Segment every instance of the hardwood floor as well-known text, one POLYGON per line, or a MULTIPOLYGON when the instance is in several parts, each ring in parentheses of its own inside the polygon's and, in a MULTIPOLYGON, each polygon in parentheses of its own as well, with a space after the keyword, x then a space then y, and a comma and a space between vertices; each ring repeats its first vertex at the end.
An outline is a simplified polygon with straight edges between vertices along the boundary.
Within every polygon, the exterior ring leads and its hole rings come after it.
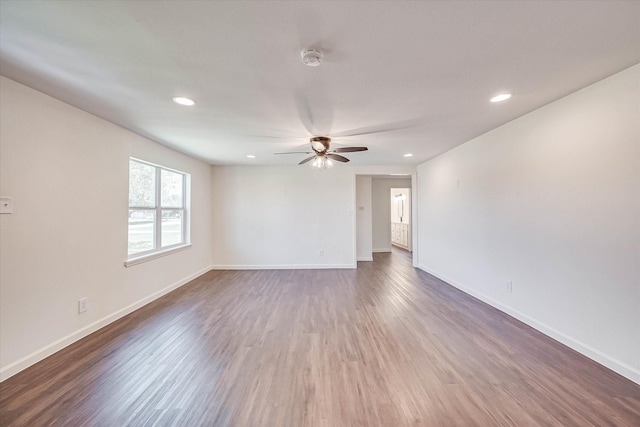
POLYGON ((0 419, 3 426, 306 426, 640 426, 640 386, 618 375, 502 313, 412 267, 407 255, 396 253, 374 255, 374 263, 361 262, 357 270, 212 271, 20 373, 0 384, 0 419))

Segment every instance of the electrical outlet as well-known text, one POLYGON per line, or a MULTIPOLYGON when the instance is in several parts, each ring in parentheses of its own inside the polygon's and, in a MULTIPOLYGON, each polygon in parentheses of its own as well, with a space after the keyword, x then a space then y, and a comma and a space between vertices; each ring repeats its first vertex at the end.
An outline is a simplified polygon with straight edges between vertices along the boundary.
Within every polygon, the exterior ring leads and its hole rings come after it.
POLYGON ((325 250, 321 249, 319 251, 319 256, 324 256, 324 251, 325 250))
POLYGON ((85 297, 78 300, 78 313, 80 314, 86 312, 88 309, 88 298, 85 297))
POLYGON ((505 291, 508 293, 512 293, 512 281, 507 281, 506 284, 505 291))

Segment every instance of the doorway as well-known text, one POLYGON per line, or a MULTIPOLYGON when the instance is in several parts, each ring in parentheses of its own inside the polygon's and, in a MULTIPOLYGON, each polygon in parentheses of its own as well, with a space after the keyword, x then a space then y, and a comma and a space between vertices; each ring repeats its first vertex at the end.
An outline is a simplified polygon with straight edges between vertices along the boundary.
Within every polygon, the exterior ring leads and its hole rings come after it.
POLYGON ((373 261, 373 253, 399 251, 404 251, 413 260, 414 266, 417 266, 417 228, 414 220, 417 216, 416 207, 416 174, 403 174, 355 175, 355 218, 354 253, 356 261, 373 261), (399 241, 399 243, 405 242, 405 249, 392 243, 392 207, 397 209, 397 218, 395 222, 406 225, 406 240, 399 241), (402 189, 404 196, 402 211, 392 200, 391 196, 399 194, 391 190, 402 189))

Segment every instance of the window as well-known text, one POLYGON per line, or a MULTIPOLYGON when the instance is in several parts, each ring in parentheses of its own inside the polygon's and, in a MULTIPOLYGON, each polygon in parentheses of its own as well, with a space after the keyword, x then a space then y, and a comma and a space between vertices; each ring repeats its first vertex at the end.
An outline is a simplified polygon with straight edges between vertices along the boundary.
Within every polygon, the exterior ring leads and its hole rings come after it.
POLYGON ((153 254, 188 245, 189 239, 187 234, 188 226, 188 218, 187 201, 189 178, 188 174, 131 158, 129 166, 128 255, 128 260, 153 254))

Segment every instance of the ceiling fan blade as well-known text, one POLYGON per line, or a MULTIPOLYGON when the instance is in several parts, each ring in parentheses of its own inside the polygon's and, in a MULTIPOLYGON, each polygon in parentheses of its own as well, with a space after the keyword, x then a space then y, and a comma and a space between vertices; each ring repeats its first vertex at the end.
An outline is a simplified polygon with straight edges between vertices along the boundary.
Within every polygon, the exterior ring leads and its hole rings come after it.
POLYGON ((243 137, 256 138, 280 139, 295 140, 300 140, 309 139, 307 138, 299 137, 287 136, 267 135, 263 135, 247 134, 246 135, 242 135, 243 137))
POLYGON ((298 90, 295 94, 295 103, 299 119, 304 127, 310 135, 326 135, 331 132, 333 121, 333 106, 328 93, 321 79, 316 76, 304 85, 304 90, 298 90))
POLYGON ((314 130, 313 117, 309 103, 307 97, 300 91, 296 94, 295 99, 296 109, 298 113, 299 118, 302 124, 309 134, 313 134, 314 130))
POLYGON ((298 163, 298 165, 300 165, 304 164, 317 157, 318 156, 314 155, 312 156, 311 156, 305 159, 298 163))
POLYGON ((427 123, 424 119, 411 119, 407 120, 380 125, 364 127, 332 134, 332 137, 336 138, 341 137, 356 136, 396 131, 421 126, 427 123))
POLYGON ((325 156, 331 159, 341 162, 349 162, 349 158, 348 160, 346 157, 336 154, 330 153, 326 153, 325 156))
POLYGON ((366 147, 343 147, 341 148, 336 148, 330 151, 334 153, 349 152, 353 152, 366 151, 369 149, 366 147))
POLYGON ((273 153, 274 155, 287 154, 310 154, 313 152, 308 152, 309 151, 305 152, 283 152, 273 153))

